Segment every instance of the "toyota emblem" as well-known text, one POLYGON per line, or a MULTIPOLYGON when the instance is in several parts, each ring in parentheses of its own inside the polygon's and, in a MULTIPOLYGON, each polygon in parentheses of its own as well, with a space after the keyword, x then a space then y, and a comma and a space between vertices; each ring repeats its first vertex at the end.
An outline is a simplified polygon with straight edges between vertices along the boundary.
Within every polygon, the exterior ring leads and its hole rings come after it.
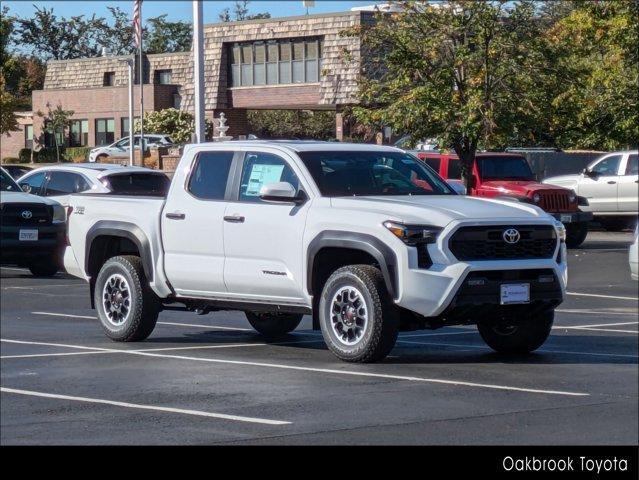
POLYGON ((25 210, 21 212, 21 217, 24 219, 31 219, 33 215, 31 211, 27 210, 25 210))
POLYGON ((502 235, 505 242, 509 244, 515 244, 519 241, 521 236, 520 235, 519 231, 513 228, 508 228, 510 229, 505 230, 502 235))

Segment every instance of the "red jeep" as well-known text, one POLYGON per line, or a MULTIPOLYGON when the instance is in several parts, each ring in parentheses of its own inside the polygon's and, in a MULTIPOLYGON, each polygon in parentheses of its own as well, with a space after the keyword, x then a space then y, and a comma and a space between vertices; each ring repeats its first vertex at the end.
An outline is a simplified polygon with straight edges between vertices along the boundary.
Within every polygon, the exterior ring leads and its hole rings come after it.
MULTIPOLYGON (((572 190, 540 183, 535 180, 534 175, 524 156, 511 153, 477 153, 472 169, 474 184, 468 194, 482 197, 508 199, 538 206, 550 214, 565 225, 567 234, 566 245, 571 248, 575 248, 582 244, 586 237, 589 223, 592 219, 592 213, 580 211, 578 207, 586 199, 581 199, 572 190)), ((460 161, 456 155, 422 151, 414 154, 440 174, 444 179, 461 181, 460 161)))

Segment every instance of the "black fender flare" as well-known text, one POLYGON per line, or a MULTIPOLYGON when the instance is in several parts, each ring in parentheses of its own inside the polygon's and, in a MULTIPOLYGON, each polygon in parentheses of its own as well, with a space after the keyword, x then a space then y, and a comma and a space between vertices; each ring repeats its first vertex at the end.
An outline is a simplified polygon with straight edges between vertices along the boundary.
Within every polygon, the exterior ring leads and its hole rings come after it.
POLYGON ((93 243, 95 239, 101 236, 107 236, 125 238, 131 241, 137 246, 141 259, 144 272, 148 281, 152 282, 154 277, 153 272, 153 266, 151 249, 149 240, 141 228, 134 224, 128 222, 112 221, 98 221, 91 227, 87 233, 85 245, 85 271, 89 273, 89 267, 90 255, 93 243))
POLYGON ((313 293, 313 276, 315 257, 320 250, 327 247, 340 248, 346 248, 363 251, 371 255, 378 262, 388 291, 391 297, 395 299, 398 293, 398 280, 397 257, 394 251, 385 243, 372 235, 354 232, 334 231, 328 231, 320 232, 309 244, 307 251, 307 291, 311 296, 313 293))

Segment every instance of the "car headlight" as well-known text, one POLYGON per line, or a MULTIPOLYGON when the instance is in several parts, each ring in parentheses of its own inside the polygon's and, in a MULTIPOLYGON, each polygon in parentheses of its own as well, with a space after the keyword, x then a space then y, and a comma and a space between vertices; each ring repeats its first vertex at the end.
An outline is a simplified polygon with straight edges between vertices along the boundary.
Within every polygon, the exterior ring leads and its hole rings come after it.
POLYGON ((574 203, 577 199, 577 196, 575 192, 573 191, 571 191, 569 195, 569 199, 570 203, 574 203))
POLYGON ((541 198, 539 194, 535 193, 533 196, 533 200, 535 203, 539 203, 539 202, 541 198))
POLYGON ((61 205, 53 205, 53 222, 57 222, 57 223, 66 221, 66 212, 65 208, 61 205))
POLYGON ((565 227, 562 222, 556 221, 555 221, 554 225, 558 238, 563 242, 565 242, 566 238, 566 231, 565 227))
POLYGON ((423 225, 407 225, 392 221, 387 221, 382 224, 398 238, 408 245, 414 245, 430 243, 435 243, 442 228, 433 226, 423 225))

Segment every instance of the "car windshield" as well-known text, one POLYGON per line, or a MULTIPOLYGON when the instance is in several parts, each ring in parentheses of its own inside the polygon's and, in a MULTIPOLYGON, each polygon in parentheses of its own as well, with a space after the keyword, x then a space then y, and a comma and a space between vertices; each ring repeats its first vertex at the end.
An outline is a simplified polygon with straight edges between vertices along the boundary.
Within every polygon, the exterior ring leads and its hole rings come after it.
POLYGON ((534 175, 528 163, 524 157, 518 156, 483 156, 477 158, 477 163, 481 177, 484 181, 489 180, 525 180, 527 181, 534 180, 534 175))
POLYGON ((17 184, 9 174, 5 170, 0 170, 0 191, 8 191, 17 192, 22 190, 20 188, 17 184))
POLYGON ((404 195, 454 195, 455 193, 438 175, 410 155, 399 152, 377 151, 307 151, 298 154, 311 174, 322 195, 330 197, 345 196, 404 195))
POLYGON ((123 174, 113 174, 102 178, 102 183, 110 190, 112 194, 121 195, 138 195, 161 196, 166 196, 170 184, 170 180, 165 174, 151 173, 127 173, 123 174))

